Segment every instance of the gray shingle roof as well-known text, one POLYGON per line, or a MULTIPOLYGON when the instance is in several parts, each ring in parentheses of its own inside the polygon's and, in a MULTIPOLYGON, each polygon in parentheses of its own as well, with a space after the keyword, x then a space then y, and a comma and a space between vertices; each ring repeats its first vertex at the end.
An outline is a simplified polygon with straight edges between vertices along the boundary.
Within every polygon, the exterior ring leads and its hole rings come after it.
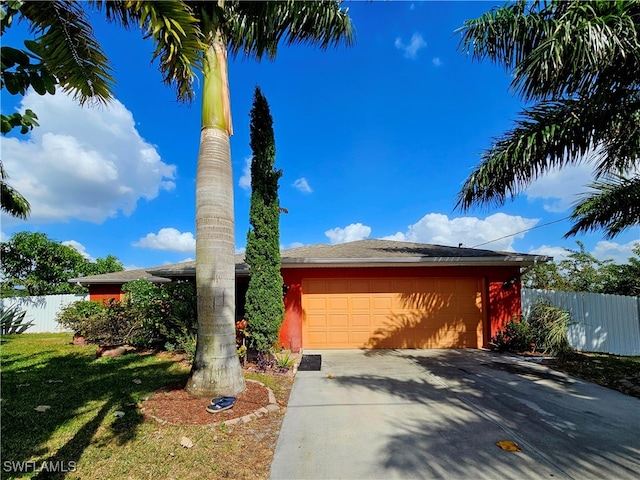
POLYGON ((167 278, 154 276, 149 271, 149 267, 144 269, 136 269, 110 273, 72 278, 67 281, 71 283, 92 284, 102 284, 125 283, 140 279, 146 279, 155 283, 169 283, 171 280, 167 278))
MULTIPOLYGON (((526 267, 536 263, 550 261, 550 257, 544 256, 469 248, 373 239, 368 239, 335 245, 321 244, 292 248, 281 252, 282 268, 320 267, 393 266, 518 266, 526 267)), ((191 261, 129 272, 144 272, 149 278, 166 277, 171 278, 195 276, 195 261, 191 261)), ((114 274, 100 275, 78 279, 82 283, 124 283, 133 279, 125 280, 123 274, 127 271, 114 274)), ((236 273, 248 273, 248 268, 244 261, 244 254, 238 254, 236 258, 236 273)))

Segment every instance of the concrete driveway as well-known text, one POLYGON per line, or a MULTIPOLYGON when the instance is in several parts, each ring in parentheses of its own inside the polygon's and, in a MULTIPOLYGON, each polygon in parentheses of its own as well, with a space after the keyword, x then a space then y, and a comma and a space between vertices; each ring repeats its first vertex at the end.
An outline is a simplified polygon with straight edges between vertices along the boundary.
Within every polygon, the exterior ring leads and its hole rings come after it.
POLYGON ((322 355, 322 371, 298 371, 271 467, 271 479, 384 479, 407 478, 482 479, 541 479, 545 478, 600 479, 640 478, 640 400, 551 370, 536 364, 486 351, 472 350, 394 350, 366 352, 350 350, 305 352, 322 355), (522 451, 514 452, 497 447, 499 441, 514 441, 522 451))

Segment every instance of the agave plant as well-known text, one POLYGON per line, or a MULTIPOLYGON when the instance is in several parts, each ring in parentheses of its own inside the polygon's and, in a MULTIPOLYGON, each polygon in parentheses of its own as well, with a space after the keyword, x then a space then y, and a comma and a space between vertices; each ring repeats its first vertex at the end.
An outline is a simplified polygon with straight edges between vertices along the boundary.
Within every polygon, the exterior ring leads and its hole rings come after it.
POLYGON ((1 306, 0 309, 0 334, 3 335, 24 333, 27 329, 34 325, 34 321, 25 321, 26 311, 21 311, 17 304, 9 307, 1 306))

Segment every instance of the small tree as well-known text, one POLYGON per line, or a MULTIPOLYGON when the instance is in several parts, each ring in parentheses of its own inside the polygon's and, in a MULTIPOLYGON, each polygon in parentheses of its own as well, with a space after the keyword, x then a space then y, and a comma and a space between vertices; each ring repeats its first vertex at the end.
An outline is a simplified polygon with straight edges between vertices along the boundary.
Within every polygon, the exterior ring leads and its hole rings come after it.
POLYGON ((523 285, 527 288, 566 291, 601 293, 632 296, 640 296, 640 252, 640 244, 636 244, 632 251, 636 257, 630 257, 627 264, 616 264, 610 259, 600 261, 586 251, 582 242, 578 241, 579 250, 566 249, 569 253, 562 261, 538 264, 522 276, 523 285))
POLYGON ((30 295, 31 296, 72 293, 86 293, 86 287, 82 287, 68 283, 68 279, 75 277, 90 275, 98 273, 107 273, 125 270, 117 258, 110 254, 104 259, 98 259, 94 262, 87 260, 79 251, 74 248, 51 239, 44 233, 23 231, 15 234, 6 242, 0 242, 0 262, 4 276, 2 282, 2 296, 9 296, 30 295))
POLYGON ((602 294, 603 293, 632 296, 640 297, 640 242, 632 250, 635 256, 629 258, 627 264, 607 264, 602 268, 604 277, 602 294))
POLYGON ((246 261, 250 268, 250 279, 247 292, 245 309, 250 331, 250 346, 260 352, 267 352, 277 342, 279 330, 284 317, 283 288, 283 281, 280 270, 281 262, 279 247, 279 216, 278 181, 282 174, 282 170, 275 170, 275 144, 272 119, 268 103, 259 88, 256 86, 251 114, 250 139, 253 156, 251 167, 251 181, 252 191, 250 209, 250 229, 247 236, 246 261))

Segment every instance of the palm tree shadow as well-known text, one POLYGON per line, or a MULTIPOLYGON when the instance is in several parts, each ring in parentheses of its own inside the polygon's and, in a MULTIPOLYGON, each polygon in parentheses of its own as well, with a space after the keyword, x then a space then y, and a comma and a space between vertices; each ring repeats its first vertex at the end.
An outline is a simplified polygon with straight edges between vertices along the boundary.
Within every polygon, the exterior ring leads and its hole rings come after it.
MULTIPOLYGON (((96 432, 108 422, 114 408, 126 414, 119 418, 114 416, 108 426, 107 441, 114 441, 119 445, 124 445, 135 437, 144 418, 135 405, 151 392, 168 383, 174 383, 185 378, 186 372, 169 372, 172 363, 139 364, 139 355, 134 353, 115 359, 96 359, 83 352, 53 357, 34 368, 6 371, 3 364, 2 382, 3 390, 3 408, 2 457, 13 462, 25 462, 42 456, 47 450, 46 443, 65 425, 71 424, 78 415, 85 415, 99 403, 99 407, 94 415, 76 430, 72 437, 47 458, 41 459, 48 465, 59 470, 78 462, 84 451, 95 439, 96 432), (39 403, 53 406, 44 413, 35 413, 32 408, 39 403)), ((34 478, 63 478, 65 471, 49 471, 42 469, 34 478)))
POLYGON ((390 313, 387 317, 385 324, 374 331, 364 347, 371 349, 410 348, 477 348, 481 346, 482 330, 483 304, 478 296, 455 296, 450 292, 413 292, 399 294, 401 309, 399 313, 390 313), (464 308, 460 307, 460 302, 464 302, 464 308))
MULTIPOLYGON (((557 434, 557 428, 566 428, 567 423, 555 424, 554 417, 540 415, 540 406, 527 404, 528 398, 521 393, 521 389, 533 387, 548 397, 548 402, 553 404, 558 396, 575 397, 575 402, 563 403, 569 416, 561 421, 570 420, 576 409, 589 410, 589 404, 598 405, 604 400, 594 392, 587 396, 581 386, 581 381, 538 366, 512 362, 495 352, 443 350, 433 351, 428 355, 414 354, 410 351, 372 350, 370 355, 398 355, 424 370, 424 375, 399 377, 370 374, 337 376, 332 381, 367 397, 367 392, 385 392, 403 401, 424 406, 424 413, 402 421, 393 420, 394 426, 378 455, 379 471, 401 478, 409 478, 420 472, 420 478, 534 478, 582 470, 585 478, 618 478, 623 471, 632 479, 640 466, 640 460, 637 455, 638 442, 629 440, 628 428, 626 437, 612 433, 605 443, 597 439, 575 448, 575 438, 557 434), (499 440, 512 439, 510 432, 515 432, 528 443, 518 454, 500 449, 496 444, 499 440), (545 446, 550 437, 562 445, 558 452, 573 452, 570 458, 545 446)), ((592 421, 604 425, 605 420, 594 414, 592 421)), ((375 370, 375 360, 370 369, 375 370)))

